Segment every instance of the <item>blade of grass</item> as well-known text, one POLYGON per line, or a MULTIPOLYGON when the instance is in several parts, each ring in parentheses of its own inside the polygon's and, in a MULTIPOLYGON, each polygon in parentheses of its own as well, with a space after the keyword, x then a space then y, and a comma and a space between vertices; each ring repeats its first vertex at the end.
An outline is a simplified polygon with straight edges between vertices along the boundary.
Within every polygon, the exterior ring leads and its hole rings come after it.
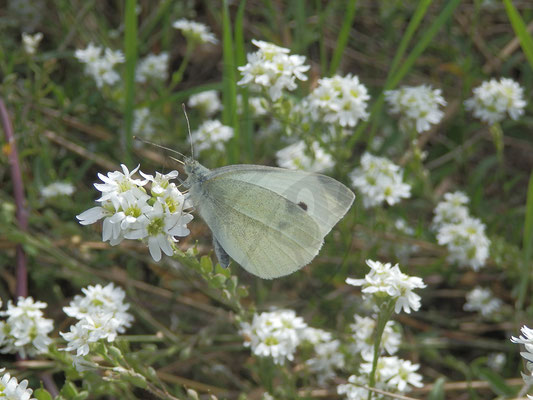
MULTIPOLYGON (((247 161, 252 162, 254 158, 254 153, 253 120, 247 117, 250 112, 248 98, 249 100, 249 94, 247 88, 241 87, 238 89, 242 99, 242 115, 245 116, 240 132, 243 147, 246 149, 247 161)), ((246 0, 241 0, 236 14, 234 39, 235 43, 235 60, 238 67, 246 64, 246 58, 243 23, 244 19, 246 0)))
POLYGON ((370 132, 367 141, 371 140, 377 128, 376 118, 380 115, 384 100, 384 91, 394 89, 410 70, 418 58, 431 42, 433 38, 451 16, 461 0, 450 0, 443 9, 438 16, 424 32, 420 36, 420 38, 408 56, 402 64, 398 60, 399 69, 391 75, 383 90, 372 106, 370 112, 370 118, 358 126, 348 143, 350 148, 354 146, 368 126, 369 122, 373 122, 372 130, 370 132))
POLYGON ((126 0, 125 17, 125 44, 124 42, 126 63, 125 68, 125 77, 124 81, 125 89, 124 128, 122 140, 121 140, 123 149, 125 152, 125 162, 131 163, 132 159, 132 132, 134 112, 135 86, 135 69, 137 61, 137 27, 136 0, 126 0))
POLYGON ((337 70, 340 64, 349 36, 350 31, 352 26, 355 15, 357 0, 349 0, 346 9, 343 22, 337 40, 336 47, 333 54, 331 64, 330 62, 329 74, 330 76, 334 74, 337 70))
POLYGON ((522 49, 532 69, 533 67, 533 38, 528 32, 525 24, 519 13, 514 6, 510 0, 504 0, 504 3, 506 11, 512 26, 520 42, 522 49))
POLYGON ((533 251, 533 172, 532 172, 529 180, 526 204, 526 209, 523 234, 523 254, 521 279, 517 298, 516 309, 521 310, 524 304, 530 277, 531 269, 531 258, 533 251))
POLYGON ((233 163, 237 162, 239 155, 239 146, 240 142, 239 135, 239 129, 236 108, 236 96, 237 90, 234 47, 228 0, 223 0, 223 22, 222 26, 223 30, 223 97, 223 124, 233 127, 234 133, 234 138, 230 141, 229 158, 229 163, 233 163))

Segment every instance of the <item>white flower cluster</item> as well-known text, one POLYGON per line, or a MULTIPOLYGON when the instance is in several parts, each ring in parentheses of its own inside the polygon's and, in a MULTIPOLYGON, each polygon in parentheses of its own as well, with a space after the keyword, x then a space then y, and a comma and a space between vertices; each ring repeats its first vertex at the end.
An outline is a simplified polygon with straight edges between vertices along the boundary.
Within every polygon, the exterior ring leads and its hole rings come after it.
POLYGON ((79 49, 75 51, 75 57, 85 65, 85 72, 94 79, 98 88, 101 88, 105 85, 113 85, 120 80, 120 76, 114 69, 115 65, 125 62, 124 54, 120 50, 114 51, 108 48, 104 48, 97 46, 90 42, 86 49, 79 49))
POLYGON ((41 188, 40 192, 42 197, 46 198, 46 199, 55 197, 60 196, 69 196, 73 194, 75 189, 71 183, 65 182, 54 182, 41 188))
MULTIPOLYGON (((523 344, 526 350, 519 354, 526 360, 526 365, 527 373, 522 373, 522 377, 527 385, 530 386, 533 384, 533 329, 529 328, 524 325, 521 329, 521 334, 518 338, 513 336, 510 341, 517 344, 523 344)), ((528 399, 533 400, 533 395, 527 395, 528 399)))
POLYGON ((167 67, 169 59, 169 53, 163 52, 157 55, 150 54, 140 61, 136 69, 136 81, 140 83, 144 83, 151 79, 163 81, 167 79, 168 75, 168 71, 167 67))
POLYGON ((44 318, 42 309, 46 308, 47 304, 39 301, 35 302, 32 297, 23 298, 19 296, 16 307, 10 299, 7 306, 7 310, 0 312, 0 316, 6 317, 6 321, 0 321, 0 353, 18 353, 20 357, 24 358, 38 354, 44 353, 48 351, 48 345, 52 342, 48 335, 53 329, 53 320, 44 318))
POLYGON ((113 342, 119 333, 124 333, 127 327, 131 326, 133 320, 133 316, 127 312, 129 304, 124 302, 125 293, 120 287, 114 287, 113 282, 103 287, 99 284, 82 289, 84 296, 76 295, 67 307, 63 307, 63 311, 69 316, 79 320, 75 325, 71 325, 69 333, 60 332, 60 334, 67 342, 67 347, 61 350, 68 351, 76 351, 75 359, 86 356, 90 351, 90 344, 103 340, 109 342, 113 342))
POLYGON ((134 110, 134 118, 132 130, 135 135, 140 136, 147 139, 151 137, 155 132, 154 120, 152 116, 148 107, 144 107, 134 110))
POLYGON ((483 288, 479 287, 476 287, 466 295, 466 302, 464 306, 464 311, 471 311, 480 312, 482 316, 489 317, 493 315, 498 312, 501 308, 503 304, 499 298, 495 297, 491 290, 487 288, 483 288))
MULTIPOLYGON (((422 387, 422 376, 416 372, 420 366, 408 360, 404 360, 394 356, 388 357, 380 357, 377 363, 375 388, 385 391, 403 394, 410 391, 412 386, 417 387, 422 387)), ((353 375, 349 377, 347 384, 342 384, 337 387, 337 393, 345 395, 347 400, 359 400, 368 398, 368 391, 359 385, 368 385, 369 381, 369 376, 372 369, 372 356, 365 358, 366 362, 361 364, 360 371, 361 373, 357 376, 353 375)), ((374 393, 372 399, 383 400, 390 398, 374 393)))
POLYGON ((217 44, 218 40, 205 24, 189 20, 183 18, 174 22, 173 25, 174 28, 180 30, 185 37, 193 44, 201 44, 208 43, 217 44))
POLYGON ((524 100, 523 89, 518 83, 511 79, 507 78, 501 78, 500 80, 492 79, 488 81, 484 81, 481 85, 473 89, 473 97, 467 99, 464 103, 466 109, 473 112, 473 116, 484 122, 491 125, 504 120, 506 113, 514 120, 519 118, 524 112, 526 101, 524 100))
POLYGON ((201 114, 208 117, 212 116, 222 109, 222 104, 219 98, 217 90, 209 90, 191 96, 188 102, 188 106, 192 108, 197 108, 201 114))
MULTIPOLYGON (((36 400, 35 398, 31 398, 33 391, 32 389, 28 388, 28 380, 24 380, 19 383, 16 377, 12 377, 9 373, 5 372, 0 381, 0 399, 15 400, 36 400)), ((1 368, 0 373, 5 371, 5 368, 1 368)))
POLYGON ((341 344, 339 340, 333 340, 331 333, 323 330, 311 327, 307 327, 300 332, 300 337, 302 342, 307 342, 313 345, 314 349, 314 356, 305 362, 310 372, 314 373, 317 377, 319 385, 323 385, 327 381, 336 376, 335 370, 343 368, 345 364, 344 354, 340 350, 341 344))
POLYGON ((301 341, 301 333, 308 326, 301 317, 297 316, 293 310, 283 309, 269 312, 264 312, 260 314, 255 314, 251 324, 246 322, 242 324, 240 333, 245 337, 245 346, 250 347, 253 353, 260 357, 271 357, 276 364, 284 364, 286 360, 292 361, 297 348, 301 341))
POLYGON ((398 203, 402 199, 411 197, 411 186, 403 181, 403 169, 399 166, 393 163, 388 159, 384 157, 379 157, 366 152, 361 159, 361 166, 355 169, 350 175, 352 181, 352 185, 360 192, 363 198, 363 204, 365 208, 377 206, 385 202, 390 205, 398 203))
POLYGON ((102 174, 97 174, 104 183, 94 183, 95 188, 103 193, 97 201, 102 205, 89 209, 76 217, 82 225, 93 224, 104 217, 102 236, 103 241, 108 241, 112 245, 117 245, 124 239, 140 239, 147 240, 150 253, 155 261, 160 261, 162 252, 169 256, 173 255, 172 243, 177 242, 177 237, 184 237, 190 233, 186 225, 193 219, 192 215, 184 212, 186 207, 184 194, 180 192, 175 184, 168 181, 177 178, 179 172, 173 171, 165 175, 156 172, 156 177, 139 172, 145 180, 132 178, 139 169, 139 165, 131 172, 122 164, 123 173, 118 171, 109 172, 106 176, 102 174), (148 195, 144 186, 151 181, 151 195, 148 195))
POLYGON ((355 286, 361 286, 364 297, 368 297, 383 298, 383 296, 388 296, 395 300, 395 312, 399 314, 402 310, 408 314, 412 310, 417 311, 421 306, 420 296, 413 292, 414 289, 427 287, 421 278, 408 276, 400 271, 398 264, 393 266, 389 263, 384 264, 378 261, 368 260, 365 262, 372 270, 366 274, 364 279, 359 279, 347 278, 345 283, 355 286))
POLYGON ((36 50, 40 43, 43 38, 43 34, 40 32, 36 33, 32 35, 28 33, 24 32, 23 34, 22 32, 22 38, 24 49, 27 54, 31 55, 35 54, 36 50))
POLYGON ((308 343, 313 346, 314 354, 312 358, 306 360, 305 364, 310 372, 317 376, 320 385, 335 376, 335 370, 344 367, 345 362, 344 355, 340 350, 341 341, 332 339, 331 333, 320 329, 310 327, 292 310, 282 309, 254 315, 252 323, 242 323, 240 332, 245 339, 245 346, 249 347, 256 356, 272 358, 275 364, 284 364, 286 360, 292 361, 298 347, 303 343, 308 343))
POLYGON ((253 53, 248 53, 247 58, 247 64, 238 68, 243 77, 238 83, 240 85, 250 85, 252 89, 266 90, 273 101, 278 100, 282 95, 283 88, 291 91, 297 88, 296 79, 303 81, 308 79, 305 73, 311 67, 308 65, 304 65, 305 60, 305 56, 295 55, 289 55, 290 50, 267 42, 252 39, 252 43, 260 49, 253 53))
MULTIPOLYGON (((376 321, 374 318, 366 317, 362 317, 358 315, 354 315, 355 323, 351 324, 350 325, 353 341, 351 348, 353 354, 361 354, 363 357, 368 356, 372 356, 374 349, 374 344, 376 337, 376 321)), ((397 323, 393 321, 388 321, 384 329, 381 341, 381 348, 389 355, 394 355, 398 351, 402 337, 397 323)))
POLYGON ((400 115, 400 126, 404 132, 409 132, 415 129, 419 134, 429 130, 432 124, 438 124, 441 120, 444 114, 439 107, 447 105, 445 99, 442 97, 440 89, 433 89, 427 85, 413 87, 404 87, 397 90, 390 90, 385 92, 385 98, 390 107, 390 113, 400 115))
POLYGON ((303 140, 301 140, 282 149, 276 152, 277 163, 281 168, 298 169, 313 172, 323 172, 332 169, 334 165, 334 160, 331 154, 327 153, 320 145, 317 141, 313 142, 310 150, 303 140))
POLYGON ((318 86, 310 94, 307 98, 311 118, 316 121, 323 121, 334 124, 338 124, 342 127, 355 127, 360 120, 365 120, 368 118, 367 103, 370 98, 366 87, 360 82, 358 77, 350 74, 343 77, 338 75, 328 78, 323 78, 318 80, 318 86))
POLYGON ((470 266, 472 269, 477 270, 484 266, 485 262, 489 255, 490 241, 485 233, 485 225, 478 219, 470 216, 469 211, 466 205, 469 201, 468 197, 462 192, 457 192, 453 193, 445 193, 444 200, 439 203, 435 209, 435 215, 433 221, 434 228, 437 232, 437 240, 440 245, 444 245, 448 248, 450 262, 456 262, 462 266, 470 266))
POLYGON ((200 125, 197 130, 192 132, 191 139, 195 149, 199 152, 214 148, 220 152, 224 151, 224 144, 232 138, 233 138, 234 134, 233 128, 222 124, 219 120, 207 120, 200 125))

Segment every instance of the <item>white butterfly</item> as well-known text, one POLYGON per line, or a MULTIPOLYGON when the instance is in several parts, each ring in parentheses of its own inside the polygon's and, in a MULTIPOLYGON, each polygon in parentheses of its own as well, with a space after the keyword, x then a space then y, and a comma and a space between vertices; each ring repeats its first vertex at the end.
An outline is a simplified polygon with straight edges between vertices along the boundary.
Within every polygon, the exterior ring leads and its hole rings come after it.
POLYGON ((212 231, 215 251, 221 265, 226 268, 231 258, 251 273, 262 278, 271 279, 290 274, 311 262, 319 252, 325 237, 333 227, 346 213, 354 201, 355 194, 343 184, 328 176, 300 171, 254 165, 235 165, 209 170, 192 158, 185 157, 185 172, 189 175, 184 184, 189 190, 189 197, 193 204, 212 231))

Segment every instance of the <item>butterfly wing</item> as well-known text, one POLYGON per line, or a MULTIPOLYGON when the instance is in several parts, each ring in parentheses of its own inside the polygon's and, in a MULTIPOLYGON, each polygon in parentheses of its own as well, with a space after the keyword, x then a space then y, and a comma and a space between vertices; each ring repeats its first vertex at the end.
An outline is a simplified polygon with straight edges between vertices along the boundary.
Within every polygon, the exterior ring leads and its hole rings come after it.
POLYGON ((290 274, 308 264, 318 253, 323 243, 324 237, 346 212, 353 201, 354 194, 343 185, 331 178, 320 175, 282 169, 247 165, 236 165, 213 170, 201 184, 201 196, 196 196, 199 212, 211 229, 215 238, 220 244, 227 254, 249 272, 263 278, 270 279, 290 274))

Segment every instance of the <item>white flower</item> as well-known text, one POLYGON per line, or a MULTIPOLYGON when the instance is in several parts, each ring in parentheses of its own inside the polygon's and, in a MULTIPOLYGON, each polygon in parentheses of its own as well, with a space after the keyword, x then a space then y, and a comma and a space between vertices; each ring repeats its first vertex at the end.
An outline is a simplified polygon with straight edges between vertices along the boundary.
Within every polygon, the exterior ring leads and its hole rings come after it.
POLYGON ((299 318, 293 310, 278 310, 270 312, 264 312, 260 314, 255 314, 251 323, 242 323, 240 333, 245 337, 245 346, 249 346, 254 354, 261 357, 271 357, 276 364, 282 364, 287 360, 292 361, 297 347, 301 341, 301 332, 308 327, 300 316, 299 318))
POLYGON ((209 90, 191 96, 188 102, 188 106, 192 108, 197 108, 205 116, 209 117, 215 114, 222 109, 222 104, 219 98, 217 90, 209 90))
POLYGON ((361 161, 361 166, 355 169, 350 175, 352 181, 352 185, 362 194, 363 200, 363 204, 365 208, 377 206, 385 202, 390 205, 394 205, 404 198, 409 198, 411 195, 411 186, 403 182, 403 170, 386 158, 374 156, 368 152, 363 154, 361 161))
POLYGON ((50 198, 58 196, 69 196, 73 194, 75 189, 71 183, 65 182, 54 182, 42 188, 41 189, 41 195, 45 198, 50 198))
POLYGON ((174 22, 173 25, 174 28, 180 30, 185 37, 189 40, 194 43, 208 43, 217 44, 218 40, 205 24, 196 22, 185 19, 181 19, 174 22))
POLYGON ((490 368, 496 371, 501 371, 503 368, 506 362, 506 354, 504 353, 492 353, 488 355, 487 364, 490 368))
POLYGON ((458 191, 453 193, 446 193, 444 196, 444 201, 439 202, 434 211, 435 215, 433 219, 433 225, 437 230, 445 224, 455 224, 460 222, 469 216, 469 212, 466 206, 470 199, 462 192, 458 191))
POLYGON ((134 120, 132 129, 134 134, 146 138, 150 138, 155 133, 154 121, 150 113, 149 108, 145 107, 134 110, 134 120))
MULTIPOLYGON (((249 113, 256 117, 264 116, 268 114, 269 107, 268 100, 263 97, 259 97, 248 97, 249 113)), ((237 109, 239 114, 242 114, 244 110, 243 99, 243 95, 237 94, 237 109)), ((242 116, 245 118, 251 118, 248 116, 242 116)))
POLYGON ((84 296, 76 295, 67 307, 63 308, 64 312, 69 316, 79 320, 77 324, 70 326, 70 332, 60 332, 60 335, 67 341, 67 345, 62 351, 75 351, 77 357, 82 357, 90 353, 90 344, 98 341, 104 339, 110 342, 114 341, 118 333, 124 333, 127 327, 131 326, 134 317, 126 311, 129 309, 129 304, 124 301, 125 297, 125 293, 121 288, 113 286, 113 282, 105 286, 97 285, 82 289, 84 296))
POLYGON ((22 34, 22 38, 25 52, 30 55, 34 55, 39 44, 43 38, 43 33, 39 32, 33 35, 32 35, 25 32, 23 33, 22 34))
POLYGON ((94 79, 98 88, 101 88, 105 85, 113 85, 120 80, 120 75, 113 69, 116 64, 122 63, 125 61, 125 57, 121 51, 114 51, 108 48, 102 49, 104 48, 89 43, 86 49, 77 49, 74 56, 81 62, 85 64, 85 72, 94 79))
POLYGON ((323 172, 331 169, 334 165, 334 160, 331 154, 325 152, 318 142, 313 142, 310 151, 304 141, 299 141, 282 149, 277 152, 276 151, 277 163, 281 168, 295 169, 299 169, 311 172, 323 172))
POLYGON ((0 315, 8 318, 0 323, 0 353, 17 353, 24 358, 28 355, 33 356, 37 354, 46 353, 51 340, 48 335, 53 329, 53 320, 44 318, 42 310, 47 307, 46 303, 39 301, 35 302, 32 297, 23 298, 19 296, 16 307, 11 300, 8 302, 6 311, 0 312, 0 315))
POLYGON ((479 86, 473 89, 473 97, 466 100, 464 103, 466 109, 472 111, 475 117, 491 125, 501 121, 505 118, 506 113, 513 119, 517 119, 523 114, 526 103, 523 97, 523 88, 516 82, 508 78, 502 78, 498 81, 492 78, 490 81, 485 81, 479 86))
POLYGON ((140 165, 130 172, 124 164, 121 164, 123 172, 116 171, 110 172, 106 176, 102 174, 98 173, 98 177, 105 183, 95 183, 93 187, 102 192, 102 197, 96 201, 105 202, 107 199, 118 203, 117 195, 125 195, 127 192, 137 198, 141 198, 147 194, 139 189, 146 184, 148 180, 135 179, 131 177, 139 170, 140 165))
POLYGON ((179 190, 176 185, 168 180, 177 178, 179 172, 173 171, 164 175, 157 172, 155 177, 139 172, 146 179, 142 180, 132 177, 138 171, 139 166, 130 172, 126 166, 122 165, 123 172, 114 171, 104 175, 98 174, 103 183, 96 183, 95 187, 103 193, 98 201, 102 204, 86 211, 76 217, 82 225, 92 224, 103 218, 102 239, 115 246, 124 239, 135 239, 146 240, 152 257, 158 262, 161 258, 161 251, 168 255, 173 255, 172 243, 177 241, 176 236, 187 236, 190 232, 185 225, 193 219, 192 215, 185 213, 184 209, 190 207, 183 194, 179 190), (152 183, 150 196, 144 187, 148 182, 152 183))
POLYGON ((143 59, 139 63, 136 69, 136 82, 144 83, 151 79, 163 81, 167 79, 168 75, 168 71, 167 64, 168 66, 169 57, 168 53, 164 52, 157 55, 153 54, 149 54, 143 59))
POLYGON ((224 143, 233 138, 234 133, 233 128, 224 125, 218 120, 207 120, 195 131, 191 135, 192 142, 198 152, 209 149, 214 148, 220 151, 224 151, 224 143))
MULTIPOLYGON (((355 323, 351 324, 350 325, 353 341, 351 348, 353 354, 357 354, 366 355, 371 354, 374 350, 375 333, 376 323, 375 319, 368 317, 362 317, 358 315, 354 315, 355 323)), ((393 321, 388 321, 384 329, 381 341, 381 348, 390 355, 394 355, 398 351, 401 340, 401 334, 398 325, 393 321)))
POLYGON ((300 337, 302 341, 306 341, 314 345, 321 343, 330 342, 332 339, 332 333, 323 330, 311 327, 307 327, 300 332, 300 337))
MULTIPOLYGON (((521 329, 522 334, 518 337, 511 337, 511 342, 524 345, 526 351, 519 353, 526 361, 526 368, 529 373, 522 373, 522 376, 526 384, 530 386, 533 382, 533 330, 524 325, 521 329)), ((533 399, 533 396, 528 395, 528 399, 533 399)))
POLYGON ((260 49, 256 52, 247 54, 247 64, 238 68, 243 77, 238 83, 240 85, 249 85, 253 89, 266 90, 273 101, 278 100, 281 96, 284 89, 292 91, 297 88, 296 79, 306 81, 307 79, 305 72, 309 70, 310 66, 304 65, 306 57, 297 55, 289 55, 290 50, 264 41, 252 40, 252 43, 260 49))
POLYGON ((161 252, 169 256, 173 255, 172 243, 177 241, 176 236, 182 237, 187 236, 190 232, 186 225, 194 218, 189 214, 182 214, 183 204, 178 212, 172 213, 166 212, 163 206, 160 202, 156 202, 150 210, 144 213, 144 217, 143 223, 133 228, 123 236, 128 239, 136 239, 147 238, 148 245, 151 256, 156 262, 161 259, 161 252))
POLYGON ((482 288, 478 286, 471 291, 466 295, 466 302, 464 306, 464 311, 476 311, 480 312, 482 316, 486 317, 490 316, 499 311, 502 305, 502 301, 498 298, 494 297, 494 295, 490 289, 486 288, 482 288))
MULTIPOLYGON (((28 381, 24 380, 19 383, 15 377, 11 377, 11 375, 6 372, 2 377, 0 381, 0 399, 15 400, 36 400, 35 398, 31 398, 33 391, 32 389, 28 388, 28 381)), ((0 371, 1 372, 5 371, 5 368, 1 368, 0 371)))
POLYGON ((419 134, 429 130, 432 124, 438 124, 441 120, 444 114, 439 108, 439 106, 445 106, 446 102, 441 95, 441 89, 433 89, 427 85, 412 87, 404 87, 397 90, 390 90, 385 92, 385 98, 389 104, 391 113, 400 115, 400 123, 404 131, 408 132, 414 128, 419 134))
POLYGON ((464 220, 457 223, 444 224, 439 230, 437 234, 437 240, 439 244, 447 246, 449 254, 448 258, 451 263, 456 262, 461 266, 470 266, 474 271, 484 266, 489 254, 490 241, 485 233, 485 226, 479 219, 467 216, 464 220))
POLYGON ((85 49, 77 49, 75 52, 75 57, 81 62, 87 64, 91 64, 100 59, 103 49, 101 46, 95 46, 91 41, 85 49))
MULTIPOLYGON (((419 364, 413 364, 409 361, 400 359, 397 357, 393 356, 391 357, 380 357, 377 363, 375 387, 382 390, 395 393, 405 393, 411 390, 411 386, 422 387, 422 376, 416 372, 419 368, 419 364)), ((368 391, 358 386, 361 385, 369 385, 369 375, 372 369, 372 356, 366 358, 366 362, 361 364, 359 377, 354 375, 349 377, 347 384, 339 385, 336 390, 340 394, 345 394, 347 399, 352 400, 359 400, 366 399, 368 395, 368 391)), ((384 398, 378 395, 376 398, 380 399, 384 398)))
POLYGON ((344 357, 343 353, 339 351, 340 344, 339 340, 335 340, 316 344, 314 348, 315 353, 314 357, 306 361, 306 365, 308 366, 309 370, 317 375, 319 385, 323 385, 328 380, 335 376, 335 370, 343 368, 345 363, 344 357))
POLYGON ((411 309, 417 311, 420 307, 420 296, 413 292, 414 289, 423 288, 426 286, 420 277, 411 277, 401 272, 397 263, 394 267, 389 263, 384 264, 378 261, 368 260, 366 262, 371 269, 364 279, 357 279, 347 278, 345 283, 355 286, 362 286, 362 293, 366 296, 374 296, 379 297, 388 296, 395 300, 395 312, 398 313, 403 309, 405 313, 410 313, 411 309))
POLYGON ((308 113, 314 121, 324 121, 330 123, 337 124, 343 127, 355 127, 360 120, 365 120, 368 118, 367 103, 370 97, 365 86, 359 82, 359 77, 349 74, 343 77, 336 75, 330 78, 323 78, 318 80, 318 86, 307 98, 309 109, 308 113))

